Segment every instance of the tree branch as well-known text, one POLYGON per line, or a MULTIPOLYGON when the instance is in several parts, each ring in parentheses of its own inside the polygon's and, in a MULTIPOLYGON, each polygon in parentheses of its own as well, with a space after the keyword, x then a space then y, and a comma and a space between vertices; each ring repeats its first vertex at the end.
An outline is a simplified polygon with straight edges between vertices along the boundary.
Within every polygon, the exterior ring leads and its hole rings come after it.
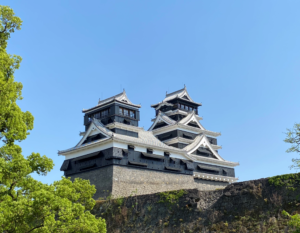
POLYGON ((26 233, 28 233, 36 229, 40 228, 44 226, 44 224, 43 224, 39 226, 37 226, 33 228, 26 233))

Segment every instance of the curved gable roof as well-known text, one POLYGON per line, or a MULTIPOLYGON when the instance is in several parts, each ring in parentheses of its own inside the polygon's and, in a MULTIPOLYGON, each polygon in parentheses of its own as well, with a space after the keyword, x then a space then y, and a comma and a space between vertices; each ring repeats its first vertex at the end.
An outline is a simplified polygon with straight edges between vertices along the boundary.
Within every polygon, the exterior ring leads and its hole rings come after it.
POLYGON ((160 122, 164 122, 169 125, 173 125, 176 124, 176 121, 172 119, 162 112, 160 110, 156 118, 151 126, 148 130, 149 131, 150 131, 154 128, 156 124, 160 122))
POLYGON ((79 142, 75 147, 82 145, 82 144, 88 136, 90 136, 93 130, 97 130, 98 132, 104 136, 105 136, 105 139, 109 138, 113 136, 113 132, 108 129, 97 119, 93 118, 93 119, 87 131, 80 141, 79 142))
POLYGON ((180 124, 187 125, 191 122, 195 122, 199 127, 200 129, 205 130, 205 129, 200 123, 198 120, 194 111, 191 112, 185 117, 181 120, 179 122, 180 124))
POLYGON ((209 141, 205 135, 203 133, 202 135, 198 135, 194 140, 194 142, 184 148, 183 149, 187 151, 187 154, 191 154, 201 146, 204 147, 208 148, 218 160, 225 161, 212 147, 209 141))

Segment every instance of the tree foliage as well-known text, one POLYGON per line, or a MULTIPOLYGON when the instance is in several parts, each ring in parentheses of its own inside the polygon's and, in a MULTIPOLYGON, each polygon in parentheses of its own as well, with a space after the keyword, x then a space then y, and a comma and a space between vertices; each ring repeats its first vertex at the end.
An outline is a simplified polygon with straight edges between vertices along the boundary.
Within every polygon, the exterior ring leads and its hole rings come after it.
MULTIPOLYGON (((291 144, 291 146, 286 152, 291 153, 289 152, 293 152, 300 153, 300 124, 295 123, 292 129, 287 129, 286 137, 284 141, 291 144)), ((298 158, 294 158, 293 160, 292 158, 293 164, 291 167, 292 168, 300 168, 300 159, 298 158)))
MULTIPOLYGON (((288 153, 293 152, 300 153, 300 124, 295 123, 292 129, 287 129, 286 137, 284 141, 291 144, 291 146, 286 152, 288 153)), ((289 225, 290 226, 294 229, 293 232, 296 233, 300 233, 300 214, 296 214, 292 216, 290 215, 285 211, 283 211, 283 215, 284 215, 290 218, 289 225)), ((291 168, 300 168, 300 159, 298 158, 293 158, 292 160, 293 162, 293 166, 292 164, 291 168)))
POLYGON ((14 142, 25 140, 33 126, 34 119, 30 112, 23 112, 17 104, 17 100, 22 100, 22 83, 14 81, 14 71, 19 68, 21 60, 20 56, 12 55, 8 54, 6 50, 8 41, 12 33, 21 29, 22 22, 20 18, 16 16, 11 8, 0 5, 0 147, 0 232, 106 232, 106 227, 105 220, 96 217, 90 213, 95 203, 92 197, 96 190, 87 180, 77 179, 73 182, 69 179, 64 177, 50 185, 35 180, 29 175, 35 172, 40 175, 46 175, 53 167, 53 161, 45 156, 42 156, 38 153, 33 153, 25 158, 22 154, 22 148, 14 142))

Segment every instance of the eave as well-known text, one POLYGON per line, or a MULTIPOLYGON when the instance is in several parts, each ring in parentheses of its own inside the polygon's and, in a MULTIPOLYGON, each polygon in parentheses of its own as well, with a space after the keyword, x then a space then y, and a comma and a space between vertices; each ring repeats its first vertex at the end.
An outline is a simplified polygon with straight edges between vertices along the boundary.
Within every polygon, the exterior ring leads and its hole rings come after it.
POLYGON ((94 107, 87 109, 83 109, 82 111, 83 113, 87 113, 91 111, 98 110, 96 109, 101 108, 110 104, 115 103, 120 103, 124 105, 136 108, 141 108, 141 105, 137 105, 128 103, 114 99, 110 100, 112 101, 106 102, 106 103, 102 105, 98 105, 94 107))
POLYGON ((143 128, 134 126, 121 123, 117 122, 112 122, 114 123, 110 123, 105 126, 106 128, 110 129, 117 128, 126 130, 136 132, 140 132, 138 131, 145 130, 143 128))
MULTIPOLYGON (((187 116, 190 112, 187 112, 179 109, 175 109, 177 110, 169 111, 168 111, 164 113, 168 116, 179 114, 187 116)), ((195 114, 195 118, 196 116, 197 120, 201 121, 199 120, 203 120, 203 118, 195 114)))
POLYGON ((219 133, 207 130, 204 130, 194 127, 178 123, 173 125, 167 126, 163 126, 165 127, 158 128, 152 131, 155 136, 164 133, 169 132, 173 130, 180 129, 193 132, 193 133, 198 134, 202 133, 209 136, 217 137, 221 135, 221 133, 219 133))
POLYGON ((89 148, 96 147, 99 145, 105 144, 111 142, 118 142, 130 145, 140 146, 142 147, 149 148, 149 147, 153 149, 162 151, 171 152, 178 154, 180 154, 184 157, 188 159, 190 159, 190 158, 186 153, 184 150, 172 147, 169 147, 167 148, 151 144, 144 143, 138 142, 137 141, 133 143, 131 140, 122 139, 115 137, 111 137, 111 138, 99 140, 88 144, 84 144, 80 146, 76 147, 74 147, 64 150, 58 151, 58 154, 61 155, 67 155, 77 151, 85 150, 89 148))
MULTIPOLYGON (((168 100, 161 102, 160 102, 156 104, 151 105, 152 108, 156 108, 161 104, 164 102, 167 102, 172 101, 178 99, 187 103, 193 104, 193 105, 202 106, 202 103, 199 103, 192 101, 176 96, 176 97, 168 99, 168 100)), ((168 103, 171 104, 173 103, 168 103)))
POLYGON ((80 146, 76 146, 65 150, 58 151, 58 155, 66 155, 71 154, 75 151, 80 151, 88 149, 94 147, 98 146, 100 144, 104 144, 105 141, 105 144, 109 142, 111 142, 113 141, 112 138, 108 138, 106 139, 101 139, 97 141, 92 142, 87 144, 84 144, 80 146))
MULTIPOLYGON (((170 110, 166 112, 163 113, 168 116, 177 115, 179 114, 182 115, 186 116, 190 113, 185 111, 178 109, 174 110, 170 110)), ((198 121, 203 120, 203 118, 197 115, 195 115, 195 116, 198 121)), ((153 121, 151 122, 155 121, 156 118, 154 118, 150 120, 153 121)))
POLYGON ((232 183, 238 181, 238 178, 235 177, 231 177, 216 175, 204 173, 194 172, 194 178, 198 179, 211 180, 223 182, 227 182, 232 183))
POLYGON ((173 143, 178 143, 189 144, 193 142, 193 140, 192 139, 188 139, 181 137, 177 137, 169 139, 162 141, 162 142, 168 145, 175 144, 173 143))
MULTIPOLYGON (((170 145, 176 143, 190 144, 194 142, 194 140, 192 139, 188 139, 181 137, 176 137, 174 138, 173 138, 162 141, 164 143, 167 145, 170 145)), ((222 146, 211 144, 212 148, 215 150, 223 149, 222 148, 222 146)))
POLYGON ((197 162, 201 162, 213 165, 215 165, 217 164, 221 166, 228 167, 232 168, 238 166, 239 164, 239 163, 228 161, 227 160, 223 161, 211 158, 204 157, 191 154, 189 156, 191 157, 193 161, 197 162))
POLYGON ((222 146, 211 144, 212 148, 215 150, 223 149, 222 148, 222 146))

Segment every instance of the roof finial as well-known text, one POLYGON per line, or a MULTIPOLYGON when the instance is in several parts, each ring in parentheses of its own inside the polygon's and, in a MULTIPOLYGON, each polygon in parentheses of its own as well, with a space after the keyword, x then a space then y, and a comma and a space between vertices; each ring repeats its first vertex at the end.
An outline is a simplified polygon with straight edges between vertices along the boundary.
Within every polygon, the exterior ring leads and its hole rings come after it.
POLYGON ((186 85, 184 83, 184 89, 186 89, 186 85))
POLYGON ((100 104, 100 99, 99 97, 98 104, 100 104))
POLYGON ((123 88, 123 93, 125 93, 125 88, 123 88))

